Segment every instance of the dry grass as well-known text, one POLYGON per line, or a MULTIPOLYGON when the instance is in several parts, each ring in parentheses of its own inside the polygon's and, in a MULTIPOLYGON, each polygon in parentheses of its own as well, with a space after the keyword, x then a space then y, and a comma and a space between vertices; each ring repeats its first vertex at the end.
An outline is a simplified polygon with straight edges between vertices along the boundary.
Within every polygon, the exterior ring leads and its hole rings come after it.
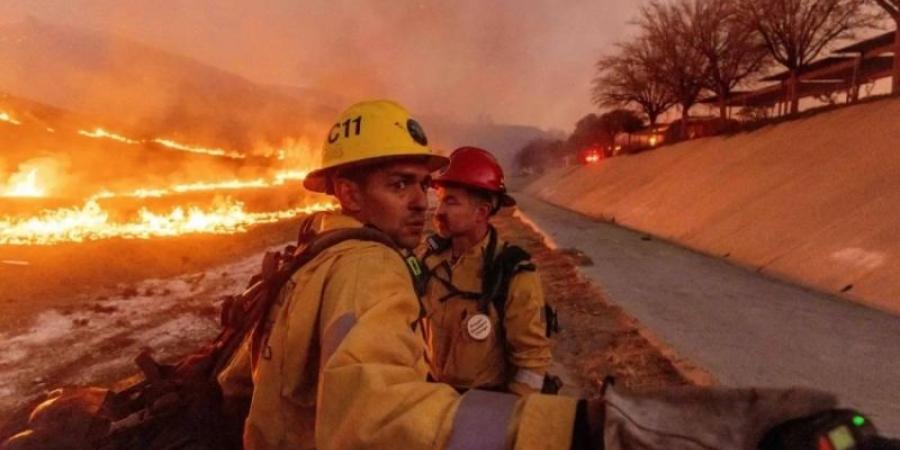
POLYGON ((546 246, 541 235, 510 214, 501 214, 494 223, 506 239, 522 246, 531 254, 539 270, 547 300, 559 310, 561 331, 555 338, 554 358, 565 367, 581 386, 582 395, 596 394, 605 376, 613 376, 620 385, 640 389, 692 384, 658 348, 645 338, 636 322, 616 306, 611 304, 597 287, 582 278, 577 269, 577 264, 589 264, 589 259, 575 249, 553 250, 546 246))

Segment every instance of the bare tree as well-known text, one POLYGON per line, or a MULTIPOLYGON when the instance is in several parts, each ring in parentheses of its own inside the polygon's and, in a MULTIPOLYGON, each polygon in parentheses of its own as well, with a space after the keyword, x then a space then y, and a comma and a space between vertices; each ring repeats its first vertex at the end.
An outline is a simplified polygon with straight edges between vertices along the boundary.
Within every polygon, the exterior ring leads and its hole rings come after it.
POLYGON ((653 66, 655 62, 645 41, 618 45, 618 53, 600 59, 596 65, 598 74, 593 81, 593 102, 602 108, 611 108, 637 106, 646 115, 651 127, 655 126, 659 116, 675 104, 674 98, 656 77, 659 70, 653 66))
POLYGON ((838 39, 852 38, 854 31, 872 24, 875 17, 866 13, 865 4, 870 0, 738 0, 738 5, 741 16, 748 20, 747 24, 760 34, 771 57, 789 71, 788 96, 791 102, 791 112, 796 113, 799 108, 799 90, 798 71, 818 57, 831 44, 838 39))
POLYGON ((759 72, 762 68, 768 54, 761 38, 755 29, 742 20, 735 0, 679 0, 675 5, 679 12, 676 16, 679 32, 690 38, 692 46, 705 58, 705 68, 703 76, 704 86, 717 95, 721 119, 727 119, 727 99, 735 89, 750 76, 759 72))
POLYGON ((900 0, 874 0, 876 4, 886 11, 889 16, 894 20, 895 26, 894 51, 892 91, 893 94, 900 94, 900 0))
POLYGON ((690 33, 691 29, 686 25, 688 21, 684 15, 684 11, 676 5, 658 0, 651 0, 649 4, 642 8, 637 23, 643 34, 638 38, 645 40, 651 48, 650 54, 657 60, 652 66, 658 70, 652 76, 665 86, 682 110, 682 138, 686 137, 688 120, 691 107, 695 105, 703 88, 703 82, 705 67, 705 59, 693 44, 694 38, 690 33))

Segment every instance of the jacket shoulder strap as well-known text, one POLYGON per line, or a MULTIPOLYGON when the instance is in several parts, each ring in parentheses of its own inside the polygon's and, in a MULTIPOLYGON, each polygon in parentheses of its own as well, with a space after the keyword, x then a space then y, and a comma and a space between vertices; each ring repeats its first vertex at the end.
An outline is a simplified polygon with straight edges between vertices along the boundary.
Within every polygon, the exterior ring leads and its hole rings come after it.
POLYGON ((272 306, 276 303, 279 293, 291 277, 306 264, 331 247, 350 240, 356 240, 379 243, 396 251, 404 259, 412 277, 413 270, 409 261, 403 256, 395 242, 385 233, 370 227, 355 228, 339 229, 311 235, 301 236, 300 246, 296 248, 293 254, 283 255, 278 262, 278 268, 273 270, 270 263, 264 262, 264 270, 262 280, 264 287, 261 307, 257 309, 258 313, 252 318, 255 323, 253 328, 251 346, 253 350, 252 360, 255 365, 271 325, 267 323, 272 306))

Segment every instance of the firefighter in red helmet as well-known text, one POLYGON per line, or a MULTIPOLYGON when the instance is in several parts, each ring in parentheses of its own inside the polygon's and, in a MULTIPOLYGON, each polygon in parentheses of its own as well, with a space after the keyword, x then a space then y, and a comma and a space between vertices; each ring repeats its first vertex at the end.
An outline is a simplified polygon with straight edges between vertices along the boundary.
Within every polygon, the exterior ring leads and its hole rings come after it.
POLYGON ((422 258, 428 273, 424 302, 430 329, 431 369, 433 378, 461 389, 482 388, 523 394, 558 389, 558 380, 546 378, 551 360, 550 334, 555 325, 555 313, 546 305, 539 277, 529 256, 524 250, 505 241, 490 223, 491 217, 502 208, 515 205, 515 200, 507 194, 501 166, 489 152, 476 147, 463 147, 452 152, 448 167, 434 179, 439 204, 434 218, 438 234, 427 238, 427 247, 422 258))

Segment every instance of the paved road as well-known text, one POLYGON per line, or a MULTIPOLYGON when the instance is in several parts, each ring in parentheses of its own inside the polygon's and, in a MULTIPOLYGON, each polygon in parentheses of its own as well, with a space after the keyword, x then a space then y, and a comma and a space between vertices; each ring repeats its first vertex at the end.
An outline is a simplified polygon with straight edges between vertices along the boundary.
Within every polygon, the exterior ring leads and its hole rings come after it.
POLYGON ((811 386, 838 393, 845 405, 856 407, 868 413, 883 432, 900 438, 900 318, 855 304, 836 297, 799 288, 665 242, 642 239, 642 234, 604 223, 548 204, 520 193, 516 196, 525 215, 560 246, 577 248, 593 258, 594 265, 582 268, 585 275, 601 286, 608 296, 684 356, 710 371, 721 383, 730 385, 811 386))

